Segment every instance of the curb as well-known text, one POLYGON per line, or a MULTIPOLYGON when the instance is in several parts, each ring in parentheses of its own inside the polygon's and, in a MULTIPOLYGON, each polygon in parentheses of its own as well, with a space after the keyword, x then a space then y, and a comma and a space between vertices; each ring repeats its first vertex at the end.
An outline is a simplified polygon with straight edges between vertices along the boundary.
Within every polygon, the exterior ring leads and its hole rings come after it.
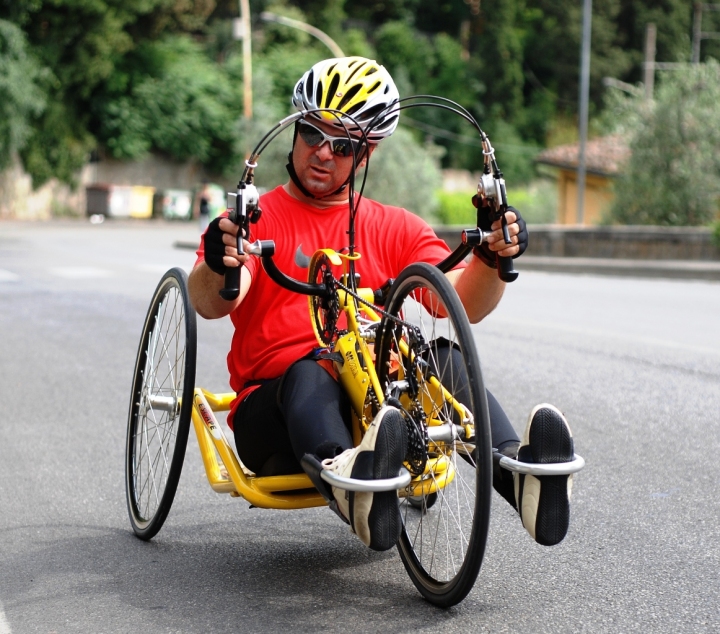
POLYGON ((676 260, 649 260, 594 258, 536 256, 525 255, 515 260, 515 265, 518 270, 553 272, 572 274, 585 274, 630 277, 676 279, 686 279, 720 281, 720 262, 676 260))

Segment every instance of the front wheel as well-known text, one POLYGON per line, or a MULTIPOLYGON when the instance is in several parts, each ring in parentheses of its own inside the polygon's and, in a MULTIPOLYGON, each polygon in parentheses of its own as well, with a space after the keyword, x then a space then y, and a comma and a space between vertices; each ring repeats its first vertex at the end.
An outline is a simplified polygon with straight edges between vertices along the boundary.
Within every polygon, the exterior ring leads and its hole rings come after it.
POLYGON ((403 406, 406 419, 419 430, 427 430, 428 436, 419 444, 414 432, 415 455, 409 456, 408 464, 415 467, 415 477, 407 492, 401 492, 400 504, 403 528, 398 544, 399 552, 410 578, 423 596, 436 605, 448 607, 459 603, 474 586, 483 559, 489 523, 492 479, 491 445, 488 406, 476 348, 465 311, 453 287, 439 269, 420 262, 407 267, 394 282, 386 302, 386 313, 379 328, 376 361, 379 380, 387 397, 397 398, 403 406), (426 453, 419 457, 417 445, 426 453))
POLYGON ((138 537, 148 541, 160 530, 170 510, 181 473, 188 438, 194 388, 196 355, 196 323, 195 312, 190 303, 187 287, 187 274, 182 270, 174 267, 163 276, 152 298, 142 333, 135 366, 127 430, 125 467, 127 504, 132 528, 138 537))

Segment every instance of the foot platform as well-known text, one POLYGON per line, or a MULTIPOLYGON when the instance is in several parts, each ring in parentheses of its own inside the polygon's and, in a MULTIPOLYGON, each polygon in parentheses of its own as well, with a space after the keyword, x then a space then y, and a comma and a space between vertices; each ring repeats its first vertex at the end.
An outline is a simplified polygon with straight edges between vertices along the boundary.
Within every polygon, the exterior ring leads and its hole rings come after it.
POLYGON ((301 461, 302 466, 309 476, 311 480, 326 499, 332 500, 332 493, 328 486, 355 492, 370 492, 368 493, 391 491, 406 488, 410 483, 413 477, 405 467, 401 467, 397 477, 393 478, 366 480, 342 477, 324 468, 319 460, 310 454, 306 454, 301 461))
POLYGON ((569 475, 578 472, 584 468, 585 462, 581 456, 574 454, 573 460, 569 462, 553 463, 535 463, 521 462, 500 454, 494 450, 494 457, 502 468, 510 471, 528 475, 539 476, 548 476, 569 475))

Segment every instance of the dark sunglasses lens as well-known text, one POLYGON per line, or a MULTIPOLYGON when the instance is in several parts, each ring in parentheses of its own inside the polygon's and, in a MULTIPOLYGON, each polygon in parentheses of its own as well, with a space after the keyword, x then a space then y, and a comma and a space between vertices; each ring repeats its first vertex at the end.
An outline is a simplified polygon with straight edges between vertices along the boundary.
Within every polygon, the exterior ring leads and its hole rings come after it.
POLYGON ((300 124, 298 130, 299 134, 305 143, 311 147, 319 145, 324 139, 324 135, 317 129, 307 124, 300 124))
POLYGON ((331 141, 332 151, 335 155, 345 157, 349 156, 352 152, 352 145, 350 141, 346 139, 335 139, 331 141))

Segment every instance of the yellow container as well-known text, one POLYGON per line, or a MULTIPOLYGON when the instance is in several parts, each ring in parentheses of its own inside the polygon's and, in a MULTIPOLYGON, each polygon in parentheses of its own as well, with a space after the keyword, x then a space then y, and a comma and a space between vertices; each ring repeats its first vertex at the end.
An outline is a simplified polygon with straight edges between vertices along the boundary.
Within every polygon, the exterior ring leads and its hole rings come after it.
POLYGON ((131 188, 130 205, 130 217, 137 218, 149 218, 152 216, 153 202, 153 198, 155 191, 155 187, 139 186, 134 186, 131 188))

